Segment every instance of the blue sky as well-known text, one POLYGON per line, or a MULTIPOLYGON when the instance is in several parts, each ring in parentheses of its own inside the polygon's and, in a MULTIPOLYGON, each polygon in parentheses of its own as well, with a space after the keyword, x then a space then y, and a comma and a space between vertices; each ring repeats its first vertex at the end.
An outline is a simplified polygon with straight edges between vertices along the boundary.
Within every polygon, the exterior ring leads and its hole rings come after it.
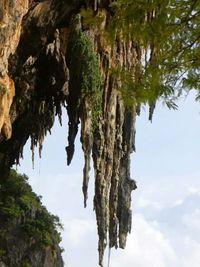
MULTIPOLYGON (((195 103, 193 94, 180 101, 178 111, 170 111, 160 103, 156 108, 153 123, 147 122, 148 115, 145 109, 137 120, 136 131, 136 152, 132 156, 131 172, 133 177, 137 182, 138 188, 133 194, 132 206, 133 210, 133 223, 132 232, 128 239, 127 248, 123 250, 112 250, 110 267, 150 267, 196 267, 200 266, 200 174, 200 103, 195 103)), ((41 160, 36 157, 34 170, 32 169, 31 154, 29 150, 30 144, 27 144, 24 154, 24 158, 18 170, 27 174, 30 178, 30 182, 36 192, 43 196, 43 203, 50 211, 60 216, 64 228, 62 245, 65 249, 64 258, 67 267, 92 267, 97 266, 98 259, 97 250, 97 236, 95 218, 92 202, 94 189, 92 172, 89 193, 89 201, 87 209, 83 209, 82 182, 83 155, 78 139, 75 156, 71 165, 67 168, 66 163, 65 147, 67 143, 67 119, 64 115, 62 128, 56 123, 51 135, 46 138, 41 160)), ((107 255, 105 255, 105 267, 107 260, 107 255)))

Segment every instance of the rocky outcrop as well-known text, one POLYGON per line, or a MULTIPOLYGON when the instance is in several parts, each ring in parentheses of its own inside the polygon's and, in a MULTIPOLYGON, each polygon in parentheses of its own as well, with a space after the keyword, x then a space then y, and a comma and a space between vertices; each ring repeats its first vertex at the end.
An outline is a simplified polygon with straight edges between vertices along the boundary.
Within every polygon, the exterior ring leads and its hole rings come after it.
POLYGON ((57 229, 60 224, 58 218, 58 217, 51 215, 41 203, 40 199, 37 195, 33 193, 31 187, 28 185, 26 176, 17 174, 13 169, 7 179, 0 181, 0 262, 0 266, 3 267, 60 267, 64 266, 61 254, 61 249, 59 248, 60 234, 57 229))
POLYGON ((0 126, 1 132, 5 139, 7 139, 11 138, 12 133, 12 129, 10 117, 9 112, 10 114, 10 108, 13 101, 13 98, 15 94, 15 86, 13 80, 8 77, 8 75, 6 75, 2 78, 0 78, 0 126))
MULTIPOLYGON (((7 78, 8 95, 2 94, 0 100, 2 108, 1 118, 0 153, 0 167, 2 178, 7 176, 8 170, 14 163, 18 163, 23 153, 23 148, 29 137, 31 138, 33 157, 34 159, 34 147, 39 146, 40 153, 43 141, 47 132, 51 130, 56 114, 61 119, 63 107, 67 109, 69 120, 68 145, 66 148, 68 165, 71 161, 75 150, 75 140, 80 123, 81 127, 81 139, 85 160, 85 164, 83 172, 83 189, 85 207, 87 200, 87 190, 89 181, 90 159, 93 159, 95 175, 95 185, 94 208, 96 212, 99 240, 99 264, 102 265, 105 246, 125 248, 127 235, 131 230, 131 193, 136 187, 135 181, 130 178, 130 154, 134 149, 136 102, 133 95, 132 105, 128 106, 125 102, 121 88, 123 84, 119 74, 121 70, 132 71, 134 75, 131 79, 135 79, 142 52, 132 41, 123 41, 116 37, 111 41, 106 34, 106 30, 110 17, 109 1, 53 1, 30 1, 27 12, 26 1, 19 1, 9 0, 8 11, 8 20, 12 20, 12 13, 17 17, 14 33, 18 28, 22 29, 18 37, 8 38, 10 43, 14 42, 13 47, 6 55, 1 66, 1 80, 4 85, 7 78), (12 93, 10 87, 14 88, 12 93)), ((2 22, 1 35, 13 36, 13 31, 2 22)), ((3 8, 2 14, 6 16, 3 8)))
POLYGON ((11 105, 13 101, 13 98, 15 94, 15 86, 13 81, 8 75, 8 60, 11 54, 14 54, 19 42, 21 33, 21 24, 23 16, 27 13, 28 9, 28 0, 14 1, 6 0, 2 0, 0 4, 0 56, 1 60, 0 65, 0 130, 6 139, 8 139, 11 137, 12 131, 11 123, 9 114, 11 105))

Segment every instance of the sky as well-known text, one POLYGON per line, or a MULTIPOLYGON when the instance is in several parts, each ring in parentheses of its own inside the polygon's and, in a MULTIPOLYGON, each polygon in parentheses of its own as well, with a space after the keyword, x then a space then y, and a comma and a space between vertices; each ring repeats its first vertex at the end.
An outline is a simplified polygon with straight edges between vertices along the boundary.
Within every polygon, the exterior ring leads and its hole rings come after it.
MULTIPOLYGON (((137 182, 138 189, 132 193, 133 220, 132 231, 128 238, 126 250, 111 250, 110 267, 199 267, 200 263, 200 154, 200 103, 194 102, 194 93, 185 98, 180 99, 178 111, 170 111, 160 103, 157 105, 152 124, 148 120, 148 114, 145 109, 137 119, 136 126, 136 152, 131 157, 131 175, 137 182)), ((66 160, 65 147, 67 143, 67 119, 64 115, 62 128, 57 121, 51 133, 45 140, 41 159, 36 157, 34 170, 32 166, 30 149, 30 142, 25 146, 24 157, 18 171, 26 174, 30 177, 29 181, 34 191, 43 197, 43 203, 49 211, 59 216, 64 227, 62 234, 63 240, 61 245, 65 250, 63 256, 66 267, 93 267, 98 266, 97 239, 97 234, 95 216, 93 209, 93 201, 94 185, 93 176, 91 172, 88 207, 83 209, 82 182, 83 155, 78 136, 76 144, 76 152, 71 166, 67 167, 66 160)), ((105 267, 107 267, 107 251, 105 257, 105 267)))

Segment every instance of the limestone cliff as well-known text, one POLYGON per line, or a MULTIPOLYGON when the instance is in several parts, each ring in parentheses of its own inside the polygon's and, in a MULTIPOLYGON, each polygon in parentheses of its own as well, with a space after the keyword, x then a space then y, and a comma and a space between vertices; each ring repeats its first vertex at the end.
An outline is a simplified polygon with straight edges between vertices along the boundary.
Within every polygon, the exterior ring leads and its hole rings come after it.
POLYGON ((142 50, 130 40, 125 42, 118 37, 108 38, 107 29, 111 15, 109 4, 113 1, 105 0, 80 1, 76 0, 67 1, 63 0, 29 1, 23 0, 2 0, 0 8, 0 51, 1 55, 0 72, 0 165, 1 179, 5 179, 8 175, 10 167, 19 160, 23 153, 23 148, 27 140, 31 138, 31 147, 34 158, 34 148, 39 145, 39 152, 41 152, 43 141, 47 132, 51 130, 56 115, 61 120, 63 107, 67 109, 69 119, 67 155, 67 161, 70 165, 75 149, 75 139, 80 125, 82 146, 85 159, 85 165, 83 171, 83 190, 86 207, 90 165, 90 159, 93 159, 95 175, 95 185, 94 208, 96 213, 99 239, 99 264, 102 265, 104 251, 106 246, 125 248, 127 235, 131 230, 131 193, 136 187, 135 181, 130 178, 130 154, 134 149, 136 104, 129 106, 124 103, 123 95, 120 89, 122 85, 117 70, 122 69, 133 72, 133 79, 137 78, 138 67, 141 61, 142 50))
POLYGON ((28 10, 28 0, 18 1, 19 2, 14 1, 10 1, 2 0, 0 4, 0 55, 1 58, 0 69, 1 76, 0 81, 0 130, 6 139, 8 139, 11 137, 12 131, 11 123, 9 113, 10 109, 15 93, 15 86, 13 81, 8 75, 8 64, 9 56, 14 53, 18 45, 20 37, 21 31, 21 27, 22 19, 28 10))
POLYGON ((58 245, 61 240, 60 235, 57 228, 60 224, 58 218, 48 213, 45 207, 41 203, 40 199, 37 195, 33 193, 31 187, 28 185, 26 176, 17 174, 13 169, 6 179, 0 181, 0 267, 60 267, 64 266, 61 255, 61 250, 58 245))

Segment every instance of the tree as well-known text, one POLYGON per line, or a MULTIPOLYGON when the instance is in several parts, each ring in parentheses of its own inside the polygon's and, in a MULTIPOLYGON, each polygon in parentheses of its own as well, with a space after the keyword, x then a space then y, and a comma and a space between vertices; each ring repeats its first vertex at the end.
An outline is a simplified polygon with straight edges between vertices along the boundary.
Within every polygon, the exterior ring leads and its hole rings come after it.
MULTIPOLYGON (((23 151, 24 144, 30 136, 32 143, 31 147, 34 156, 34 147, 38 145, 41 152, 43 139, 47 132, 52 128, 56 114, 61 119, 63 107, 67 108, 69 123, 68 145, 66 149, 69 165, 72 160, 75 148, 75 139, 81 122, 81 141, 85 159, 83 189, 86 206, 91 154, 93 159, 95 172, 95 188, 94 207, 96 212, 99 238, 99 264, 102 265, 104 251, 107 244, 111 247, 125 247, 127 234, 131 229, 131 191, 136 188, 135 181, 130 178, 130 153, 134 150, 135 120, 141 105, 148 104, 150 113, 148 118, 152 119, 153 111, 157 100, 163 100, 169 108, 177 108, 175 100, 184 93, 192 89, 197 89, 197 99, 199 99, 199 43, 200 33, 198 28, 200 17, 200 5, 198 0, 186 0, 182 1, 168 0, 119 0, 111 1, 107 0, 91 1, 87 0, 61 1, 52 0, 39 2, 31 1, 28 7, 28 12, 12 0, 10 0, 14 7, 11 11, 7 5, 7 12, 11 18, 16 17, 12 10, 17 10, 22 16, 26 14, 23 20, 19 44, 14 52, 0 47, 5 55, 0 67, 4 89, 1 93, 2 98, 9 94, 10 88, 7 82, 8 77, 14 81, 16 94, 9 113, 12 124, 12 138, 6 140, 4 115, 2 126, 2 135, 0 141, 0 168, 4 174, 14 163, 18 163, 23 151)), ((12 41, 12 30, 21 25, 21 20, 12 19, 12 29, 8 25, 0 29, 6 44, 12 41)))

